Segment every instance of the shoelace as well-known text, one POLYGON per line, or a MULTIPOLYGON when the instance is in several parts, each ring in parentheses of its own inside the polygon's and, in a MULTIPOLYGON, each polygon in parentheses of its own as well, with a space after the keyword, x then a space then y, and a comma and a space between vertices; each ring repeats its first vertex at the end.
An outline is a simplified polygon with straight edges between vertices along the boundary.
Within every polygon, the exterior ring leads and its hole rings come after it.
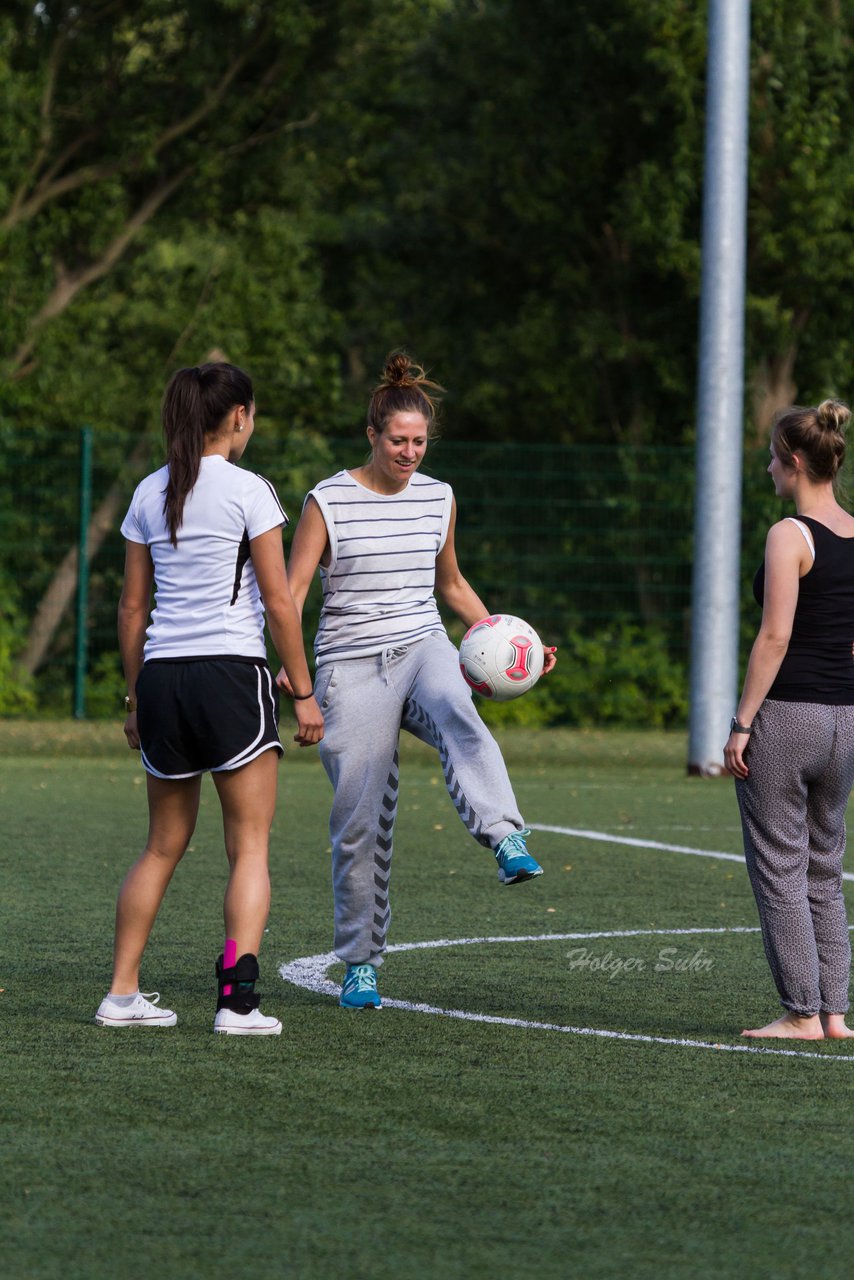
POLYGON ((524 843, 525 837, 531 834, 530 829, 525 828, 522 831, 513 833, 504 839, 500 844, 501 856, 505 858, 519 856, 530 856, 524 843))
POLYGON ((144 993, 140 991, 139 994, 143 999, 155 1005, 158 1003, 161 997, 161 993, 155 992, 144 993))
POLYGON ((376 976, 371 966, 367 965, 362 965, 354 968, 348 976, 346 983, 348 989, 355 989, 361 992, 366 990, 373 991, 376 989, 376 976))

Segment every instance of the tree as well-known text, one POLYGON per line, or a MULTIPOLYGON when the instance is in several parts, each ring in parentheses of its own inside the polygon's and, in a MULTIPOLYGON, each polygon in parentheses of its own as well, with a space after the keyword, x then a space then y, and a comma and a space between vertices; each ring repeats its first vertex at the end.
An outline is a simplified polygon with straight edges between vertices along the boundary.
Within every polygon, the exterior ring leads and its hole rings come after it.
MULTIPOLYGON (((107 545, 138 470, 157 460, 157 400, 168 372, 218 349, 251 369, 266 422, 257 446, 296 503, 330 452, 329 438, 351 429, 386 352, 402 345, 424 360, 449 389, 444 434, 456 440, 663 446, 693 441, 707 9, 686 0, 170 0, 11 0, 0 18, 0 297, 0 362, 3 366, 0 483, 12 486, 48 465, 76 468, 76 427, 94 425, 107 545), (283 448, 301 461, 292 477, 281 461, 283 448)), ((849 84, 854 8, 841 0, 754 0, 748 248, 748 443, 756 442, 780 402, 849 391, 854 144, 849 84)), ((71 485, 50 501, 12 502, 4 519, 7 573, 25 556, 30 580, 19 606, 32 621, 40 600, 56 602, 42 634, 53 652, 69 588, 47 595, 61 565, 73 581, 76 508, 71 485)), ((662 478, 638 453, 614 480, 640 509, 662 478)), ((639 566, 635 585, 645 616, 654 617, 656 586, 639 566)), ((28 666, 46 651, 31 633, 28 666)), ((687 467, 669 483, 691 486, 687 467)))
MULTIPOLYGON (((405 51, 440 6, 409 0, 292 0, 286 5, 270 0, 97 0, 33 5, 22 0, 0 22, 0 75, 8 108, 0 124, 4 184, 0 189, 0 291, 0 363, 5 371, 2 429, 13 446, 0 479, 11 486, 35 476, 43 459, 75 473, 77 427, 93 424, 101 475, 88 544, 92 555, 115 535, 116 521, 139 473, 157 459, 157 402, 169 371, 218 351, 250 368, 257 385, 267 450, 284 446, 303 461, 283 482, 315 478, 307 458, 326 455, 320 432, 336 419, 342 379, 334 309, 326 302, 318 250, 349 145, 347 69, 360 61, 373 66, 378 88, 392 57, 405 51)), ((30 672, 42 665, 71 601, 77 561, 75 488, 71 484, 59 495, 15 495, 6 554, 28 565, 25 606, 33 621, 21 657, 30 672)))
MULTIPOLYGON (((6 431, 15 435, 15 467, 57 454, 56 432, 71 460, 80 424, 95 426, 102 465, 112 457, 115 469, 89 530, 93 555, 111 530, 135 480, 150 458, 157 403, 168 371, 183 363, 195 363, 215 347, 248 364, 273 405, 300 397, 334 402, 338 377, 335 362, 323 353, 329 328, 308 233, 315 197, 295 140, 309 134, 318 115, 314 82, 336 59, 336 5, 254 3, 250 0, 181 4, 167 0, 96 0, 92 3, 20 3, 2 20, 0 70, 8 108, 2 128, 4 186, 0 192, 0 290, 0 351, 6 378, 2 396, 6 431)), ((71 486, 51 508, 20 509, 19 546, 32 539, 33 513, 54 532, 28 560, 34 622, 22 655, 26 670, 38 669, 72 597, 76 564, 74 491, 71 486)))
POLYGON ((291 131, 308 127, 316 116, 307 82, 328 30, 309 4, 280 5, 242 0, 180 4, 150 0, 95 0, 91 3, 17 3, 17 19, 5 18, 3 75, 7 90, 6 191, 0 226, 6 243, 4 293, 13 303, 4 316, 4 345, 7 376, 20 379, 36 367, 40 333, 67 310, 79 293, 107 277, 164 207, 182 194, 197 219, 237 205, 256 154, 291 131))
POLYGON ((749 237, 748 366, 752 376, 752 423, 748 437, 764 446, 773 411, 798 399, 811 404, 832 393, 850 396, 853 349, 850 282, 854 271, 854 106, 850 92, 854 11, 850 3, 827 0, 805 7, 792 0, 759 0, 754 9, 753 34, 749 237))
POLYGON ((450 6, 386 104, 388 128, 372 136, 353 177, 332 273, 350 292, 340 308, 352 322, 350 341, 373 366, 391 340, 411 344, 449 385, 449 429, 461 437, 643 443, 681 441, 691 428, 697 297, 705 14, 682 0, 619 0, 605 5, 589 0, 495 0, 450 6))
MULTIPOLYGON (((384 99, 372 102, 375 122, 350 170, 338 237, 326 249, 356 366, 374 368, 390 345, 411 345, 450 387, 448 431, 467 439, 517 438, 639 444, 690 443, 694 427, 707 27, 707 6, 678 0, 488 0, 450 5, 424 36, 418 58, 400 70, 384 99)), ((799 394, 812 398, 848 389, 854 161, 850 83, 854 8, 840 0, 753 0, 751 148, 748 241, 748 419, 761 436, 774 409, 799 394)), ((373 84, 355 80, 353 112, 360 120, 373 84)))

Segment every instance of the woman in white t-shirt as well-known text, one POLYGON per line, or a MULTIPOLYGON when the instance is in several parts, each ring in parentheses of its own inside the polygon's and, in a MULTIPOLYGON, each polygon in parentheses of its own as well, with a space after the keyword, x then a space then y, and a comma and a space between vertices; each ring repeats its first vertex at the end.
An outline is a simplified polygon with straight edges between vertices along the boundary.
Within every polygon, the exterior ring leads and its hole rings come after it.
POLYGON ((117 901, 113 980, 95 1018, 101 1026, 174 1026, 177 1014, 158 1006, 159 994, 139 992, 139 969, 144 949, 167 886, 191 839, 198 812, 202 773, 210 771, 220 799, 230 873, 224 899, 225 948, 216 965, 218 996, 214 1030, 222 1034, 271 1035, 281 1032, 281 1022, 260 1013, 254 987, 258 974, 257 955, 269 910, 268 843, 275 806, 279 755, 278 696, 266 659, 264 617, 293 692, 299 746, 315 745, 323 736, 323 718, 312 692, 299 619, 287 582, 281 532, 288 520, 269 481, 236 466, 254 430, 254 394, 249 376, 229 363, 213 363, 177 371, 168 385, 161 408, 168 462, 138 485, 121 529, 126 539, 125 577, 118 615, 119 643, 127 685, 125 733, 131 748, 140 749, 147 776, 150 823, 146 847, 125 878, 117 901))
MULTIPOLYGON (((288 571, 294 601, 300 610, 319 565, 324 598, 315 645, 317 668, 315 691, 326 721, 320 755, 335 792, 330 822, 335 920, 334 951, 347 965, 339 1003, 348 1009, 380 1008, 376 969, 383 963, 390 920, 389 891, 393 833, 398 797, 398 742, 403 728, 438 750, 448 791, 464 826, 479 844, 494 853, 501 885, 517 885, 543 874, 526 847, 524 826, 498 745, 479 716, 460 671, 458 651, 446 635, 434 593, 469 627, 490 612, 459 570, 454 544, 456 508, 450 485, 417 472, 433 430, 436 387, 404 353, 390 355, 367 412, 370 461, 322 481, 308 495, 293 542, 288 571)), ((555 649, 544 650, 544 672, 555 666, 555 649)))

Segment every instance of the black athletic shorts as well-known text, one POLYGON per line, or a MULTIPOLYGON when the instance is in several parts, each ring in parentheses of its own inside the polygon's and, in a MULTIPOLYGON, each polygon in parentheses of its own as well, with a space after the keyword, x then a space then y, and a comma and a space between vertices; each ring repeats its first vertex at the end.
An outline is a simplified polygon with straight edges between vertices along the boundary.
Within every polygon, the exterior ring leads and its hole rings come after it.
POLYGON ((180 779, 208 772, 237 769, 270 748, 283 752, 278 733, 279 694, 268 666, 264 659, 217 657, 185 659, 155 659, 145 662, 136 683, 137 719, 143 763, 149 774, 166 779, 180 779))

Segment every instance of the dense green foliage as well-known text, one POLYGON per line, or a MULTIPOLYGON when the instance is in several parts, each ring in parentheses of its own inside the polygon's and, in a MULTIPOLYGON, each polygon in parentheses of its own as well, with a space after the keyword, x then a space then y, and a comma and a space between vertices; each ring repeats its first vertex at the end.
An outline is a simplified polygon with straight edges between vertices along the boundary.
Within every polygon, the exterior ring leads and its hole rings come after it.
POLYGON ((35 710, 36 702, 31 680, 21 670, 15 659, 24 641, 22 621, 24 615, 10 604, 4 604, 0 609, 0 716, 13 716, 31 713, 35 710))
POLYGON ((561 646, 558 667, 525 698, 502 704, 478 703, 487 722, 497 726, 575 725, 592 728, 617 725, 653 728, 681 727, 687 719, 687 671, 669 654, 666 634, 661 629, 618 622, 588 634, 570 632, 561 646))
MULTIPOLYGON (((255 375, 264 438, 283 464, 290 507, 328 466, 330 437, 358 434, 365 394, 387 350, 403 345, 424 360, 448 388, 443 432, 447 440, 637 447, 692 444, 693 433, 706 52, 706 7, 683 0, 262 0, 10 0, 0 16, 0 494, 0 566, 22 589, 3 606, 26 669, 51 686, 50 659, 67 661, 72 645, 68 590, 43 618, 36 610, 67 570, 75 541, 77 430, 92 424, 101 479, 93 522, 96 595, 112 596, 117 570, 97 567, 135 480, 157 454, 157 404, 169 371, 221 351, 255 375), (35 518, 27 492, 52 492, 35 518), (67 487, 55 495, 57 468, 67 487)), ((854 114, 849 90, 854 12, 848 0, 753 0, 746 443, 759 444, 779 403, 849 393, 851 360, 850 283, 854 250, 854 114)), ((624 567, 638 600, 627 623, 663 628, 670 657, 682 663, 684 629, 658 618, 643 545, 640 564, 624 567)), ((586 584, 568 574, 554 584, 562 617, 584 619, 586 584)), ((633 537, 643 542, 651 523, 632 495, 633 537)), ((688 464, 674 483, 690 498, 688 464)), ((575 477, 566 466, 565 490, 571 500, 575 477)))

